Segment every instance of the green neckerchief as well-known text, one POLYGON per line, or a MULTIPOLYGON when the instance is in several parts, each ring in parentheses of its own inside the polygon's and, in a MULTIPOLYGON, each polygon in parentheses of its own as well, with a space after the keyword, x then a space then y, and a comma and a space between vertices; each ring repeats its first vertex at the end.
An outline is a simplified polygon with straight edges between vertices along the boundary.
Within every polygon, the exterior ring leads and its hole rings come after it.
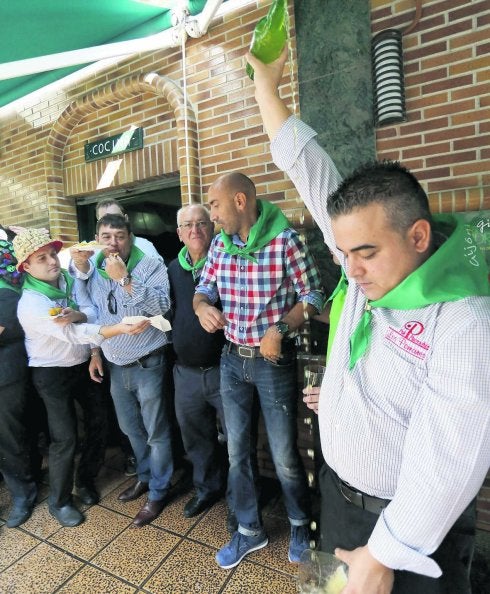
POLYGON ((4 279, 0 278, 0 288, 9 289, 19 294, 21 294, 22 290, 21 286, 16 285, 12 285, 6 281, 4 279))
POLYGON ((332 302, 329 317, 329 328, 326 359, 327 363, 330 356, 332 346, 335 335, 347 292, 348 282, 343 268, 341 268, 341 276, 336 287, 326 302, 332 302))
MULTIPOLYGON (((130 255, 128 261, 126 265, 128 273, 131 274, 133 270, 137 265, 144 257, 144 253, 137 247, 134 244, 131 248, 130 255)), ((96 268, 99 273, 102 277, 106 279, 111 280, 111 278, 105 271, 102 267, 102 264, 105 259, 105 255, 103 251, 100 251, 96 258, 96 268)))
POLYGON ((74 283, 74 279, 69 274, 66 270, 62 269, 61 274, 65 281, 65 290, 60 289, 53 286, 32 276, 31 274, 26 273, 23 285, 23 290, 28 289, 35 291, 44 295, 53 301, 58 302, 64 300, 67 302, 67 306, 78 311, 78 306, 75 301, 71 298, 74 283))
POLYGON ((256 263, 258 261, 251 255, 255 252, 261 249, 284 230, 290 227, 290 223, 282 212, 280 208, 266 201, 257 200, 257 205, 260 214, 255 224, 251 227, 246 245, 241 247, 233 243, 233 238, 221 230, 221 237, 224 244, 224 248, 219 248, 219 251, 223 251, 231 255, 237 255, 256 263))
POLYGON ((187 271, 191 271, 194 279, 199 274, 205 263, 207 259, 207 256, 205 256, 199 260, 193 265, 190 261, 190 255, 188 258, 188 249, 185 245, 180 251, 178 255, 178 260, 182 268, 187 271))
POLYGON ((489 287, 486 264, 480 249, 475 243, 465 223, 451 215, 435 215, 434 230, 449 236, 442 244, 420 267, 415 270, 398 285, 381 298, 373 301, 367 300, 364 313, 359 323, 350 338, 350 354, 349 369, 353 368, 358 360, 364 355, 371 338, 371 308, 380 307, 398 310, 409 310, 422 308, 430 304, 455 301, 472 296, 489 296, 489 287))

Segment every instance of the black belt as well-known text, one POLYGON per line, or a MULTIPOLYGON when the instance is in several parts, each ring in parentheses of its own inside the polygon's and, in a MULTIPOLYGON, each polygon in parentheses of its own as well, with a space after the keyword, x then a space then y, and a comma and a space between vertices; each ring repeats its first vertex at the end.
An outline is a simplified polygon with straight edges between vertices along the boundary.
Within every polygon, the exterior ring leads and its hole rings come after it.
POLYGON ((360 508, 375 514, 379 515, 384 508, 390 503, 390 500, 371 496, 355 489, 351 486, 343 481, 336 475, 337 483, 341 494, 347 501, 360 508))
POLYGON ((134 362, 122 365, 120 365, 120 367, 125 368, 129 368, 141 363, 153 356, 164 352, 165 350, 165 346, 162 346, 141 357, 134 361, 134 362))
POLYGON ((263 358, 263 356, 260 352, 260 346, 252 346, 240 345, 227 341, 227 353, 234 353, 241 357, 246 358, 263 358))
MULTIPOLYGON (((236 354, 241 357, 246 358, 263 358, 263 356, 260 352, 260 346, 253 346, 239 345, 234 343, 230 341, 227 341, 226 349, 227 349, 226 353, 232 353, 236 354)), ((282 341, 281 346, 281 352, 282 354, 293 351, 295 347, 295 343, 294 339, 287 339, 282 341)))

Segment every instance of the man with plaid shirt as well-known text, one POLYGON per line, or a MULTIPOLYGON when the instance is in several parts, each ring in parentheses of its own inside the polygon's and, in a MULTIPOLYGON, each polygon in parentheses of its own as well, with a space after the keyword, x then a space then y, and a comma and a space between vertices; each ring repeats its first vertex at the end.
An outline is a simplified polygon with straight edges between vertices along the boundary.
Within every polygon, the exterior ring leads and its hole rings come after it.
POLYGON ((267 545, 268 540, 263 527, 258 502, 257 484, 251 459, 252 409, 255 388, 258 394, 277 475, 281 483, 291 528, 289 560, 297 563, 303 550, 309 547, 309 498, 306 478, 297 447, 296 403, 297 395, 295 334, 304 321, 322 309, 323 297, 318 271, 308 250, 279 208, 266 201, 258 200, 253 182, 243 174, 237 172, 220 176, 208 189, 212 221, 222 226, 222 231, 212 242, 194 299, 194 309, 204 329, 211 333, 223 328, 227 340, 221 357, 221 391, 228 436, 228 448, 230 464, 229 478, 236 515, 239 525, 231 540, 216 555, 217 563, 224 569, 233 568, 249 553, 267 545), (213 306, 220 298, 222 311, 213 306))

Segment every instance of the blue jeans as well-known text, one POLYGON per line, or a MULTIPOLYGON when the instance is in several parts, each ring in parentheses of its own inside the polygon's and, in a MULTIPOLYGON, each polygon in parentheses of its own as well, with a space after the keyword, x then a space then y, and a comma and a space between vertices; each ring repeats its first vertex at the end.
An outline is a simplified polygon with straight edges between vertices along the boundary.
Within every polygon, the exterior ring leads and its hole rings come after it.
POLYGON ((296 376, 296 359, 294 351, 284 354, 278 365, 260 358, 243 358, 233 353, 228 353, 225 345, 221 360, 221 391, 226 425, 228 433, 229 471, 229 481, 240 532, 251 535, 262 529, 262 524, 251 454, 254 450, 252 439, 252 411, 255 386, 257 391, 276 473, 281 485, 286 508, 291 525, 300 525, 308 523, 310 515, 310 499, 305 473, 297 445, 297 404, 298 392, 296 376))
POLYGON ((131 367, 124 367, 109 363, 111 384, 111 392, 120 428, 129 438, 137 463, 138 480, 149 483, 149 500, 155 501, 164 499, 169 489, 173 470, 170 423, 167 407, 162 390, 165 370, 164 353, 158 353, 131 367))
POLYGON ((218 366, 203 370, 199 368, 187 367, 176 363, 173 370, 175 389, 175 406, 176 414, 181 430, 182 438, 185 450, 193 466, 193 482, 198 496, 202 498, 213 497, 224 491, 227 471, 226 466, 226 452, 223 457, 223 448, 218 441, 217 416, 226 432, 220 392, 220 371, 218 366))

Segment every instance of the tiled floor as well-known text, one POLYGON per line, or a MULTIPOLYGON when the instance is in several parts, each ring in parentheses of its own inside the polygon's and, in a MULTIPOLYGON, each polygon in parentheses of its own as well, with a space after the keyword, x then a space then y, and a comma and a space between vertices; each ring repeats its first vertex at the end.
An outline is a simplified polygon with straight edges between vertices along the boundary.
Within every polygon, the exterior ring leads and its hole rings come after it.
MULTIPOLYGON (((85 509, 86 521, 77 528, 63 528, 49 515, 47 507, 48 486, 42 485, 38 503, 31 518, 18 529, 7 529, 4 524, 9 512, 10 498, 4 483, 0 482, 0 594, 164 594, 293 594, 297 592, 297 567, 287 561, 289 526, 275 483, 267 482, 264 521, 269 538, 269 546, 251 554, 237 567, 228 571, 219 568, 214 559, 215 552, 228 540, 225 502, 221 501, 206 513, 192 519, 183 518, 183 507, 190 495, 183 479, 175 483, 173 500, 152 524, 141 529, 131 528, 131 521, 146 498, 128 503, 118 502, 117 495, 134 480, 124 476, 122 455, 118 449, 110 449, 97 482, 102 497, 99 504, 85 509)), ((490 532, 478 531, 476 552, 472 572, 473 594, 488 594, 490 590, 490 532)))
POLYGON ((206 513, 192 519, 184 519, 182 512, 190 493, 178 493, 181 482, 177 483, 175 498, 152 524, 141 529, 131 528, 132 519, 146 498, 124 504, 117 500, 118 493, 133 482, 122 474, 122 458, 118 450, 110 450, 97 482, 102 497, 100 503, 85 510, 86 522, 75 528, 63 528, 49 515, 47 505, 47 486, 42 487, 38 503, 31 518, 18 529, 7 529, 4 523, 9 511, 10 499, 4 483, 0 483, 0 593, 5 594, 125 594, 135 593, 160 594, 240 594, 288 594, 297 592, 296 579, 297 567, 288 562, 289 525, 279 498, 273 496, 264 507, 264 522, 269 538, 269 546, 248 556, 238 567, 227 571, 219 568, 214 559, 215 552, 228 540, 225 502, 221 501, 206 513))

